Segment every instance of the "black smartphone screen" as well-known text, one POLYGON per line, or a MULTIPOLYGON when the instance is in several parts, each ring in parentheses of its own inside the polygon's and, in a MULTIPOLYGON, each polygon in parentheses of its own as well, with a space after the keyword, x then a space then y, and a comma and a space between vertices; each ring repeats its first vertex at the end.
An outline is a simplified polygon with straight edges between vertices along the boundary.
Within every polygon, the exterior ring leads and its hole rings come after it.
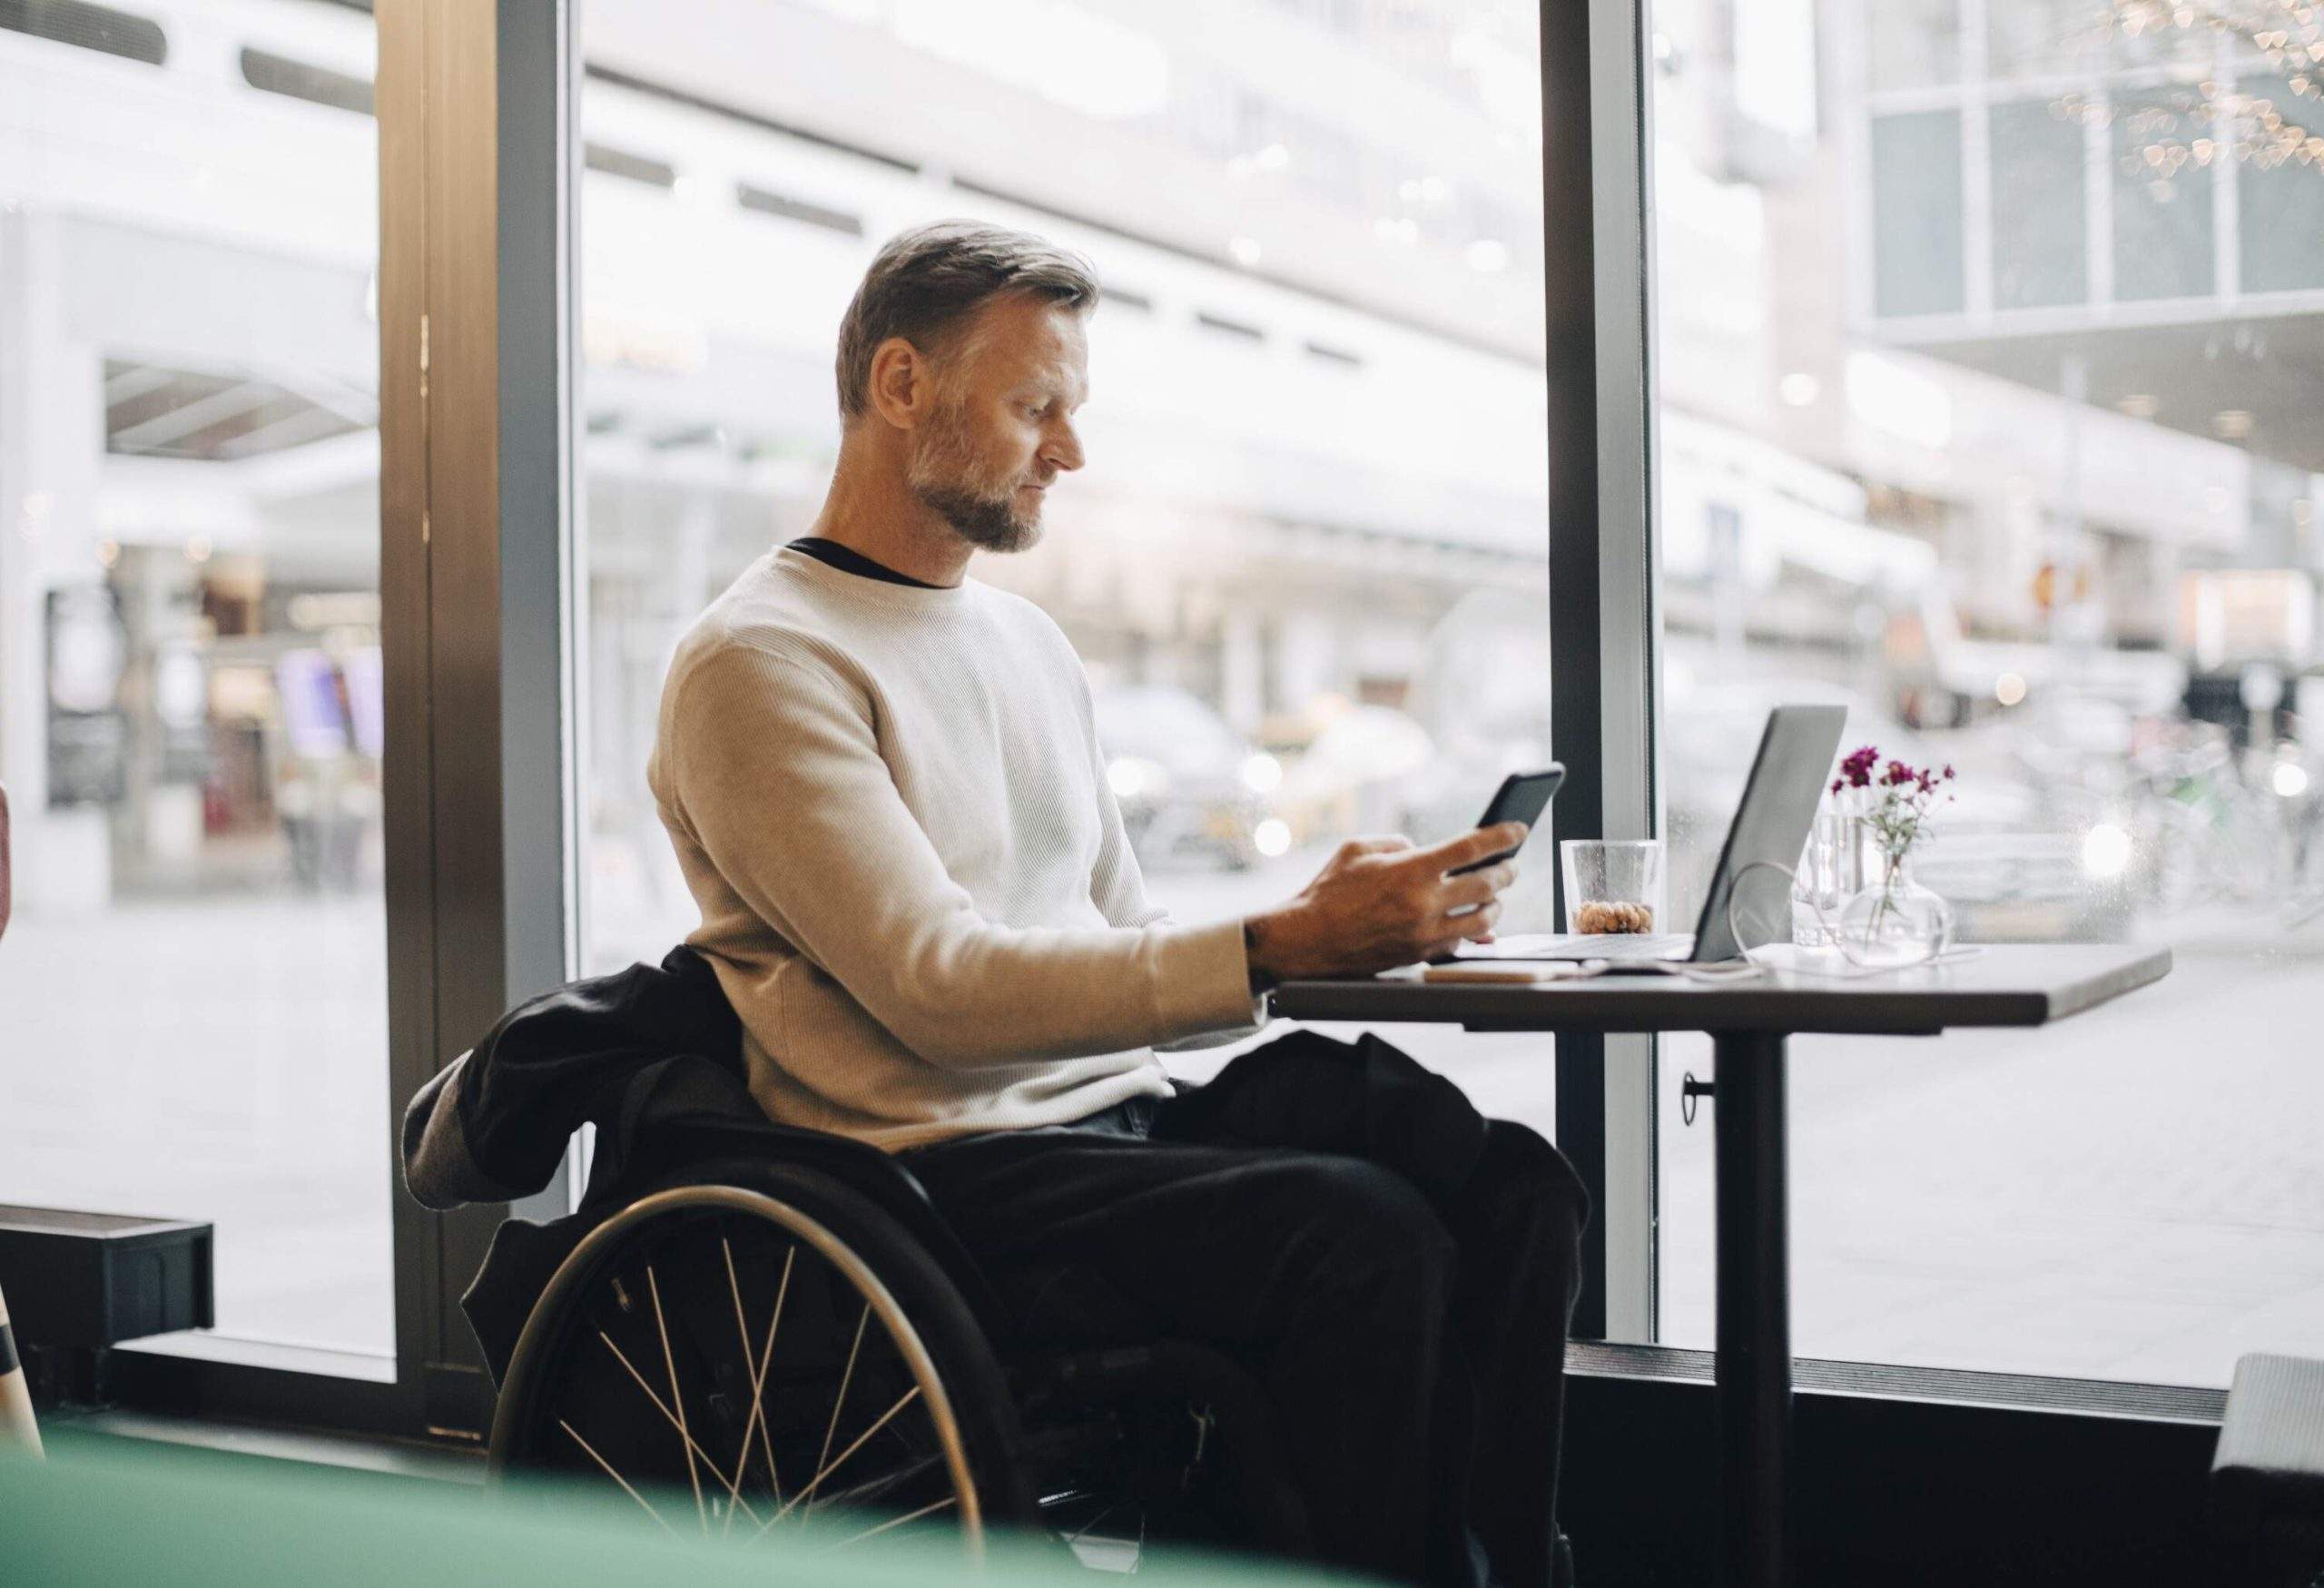
MULTIPOLYGON (((1504 780, 1476 824, 1481 828, 1512 821, 1523 822, 1529 828, 1536 826, 1564 777, 1564 768, 1554 763, 1540 772, 1510 774, 1504 780)), ((1455 868, 1447 875, 1457 875, 1482 869, 1511 858, 1518 852, 1512 849, 1455 868)))

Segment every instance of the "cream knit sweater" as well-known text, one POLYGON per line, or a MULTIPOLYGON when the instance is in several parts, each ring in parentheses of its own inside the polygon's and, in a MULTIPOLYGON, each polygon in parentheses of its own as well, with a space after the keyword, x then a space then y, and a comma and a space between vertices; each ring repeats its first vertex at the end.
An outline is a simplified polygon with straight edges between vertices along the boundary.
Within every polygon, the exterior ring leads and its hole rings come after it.
POLYGON ((704 613, 679 645, 665 686, 648 779, 703 922, 688 941, 712 962, 742 1023, 752 1090, 773 1119, 853 1136, 891 1151, 973 1131, 1059 1124, 1169 1086, 1152 1046, 1255 1022, 1239 922, 1178 927, 1148 901, 1107 778, 1079 660, 1057 626, 1033 604, 976 582, 931 590, 865 578, 785 547, 759 558, 704 613))

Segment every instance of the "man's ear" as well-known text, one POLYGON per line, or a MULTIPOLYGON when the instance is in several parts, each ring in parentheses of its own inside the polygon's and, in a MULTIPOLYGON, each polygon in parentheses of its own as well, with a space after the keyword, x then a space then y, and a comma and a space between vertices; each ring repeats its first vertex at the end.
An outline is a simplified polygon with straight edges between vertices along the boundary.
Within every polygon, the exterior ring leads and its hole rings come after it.
POLYGON ((932 406, 936 390, 935 370, 931 361, 908 340, 899 336, 887 339, 873 352, 867 385, 870 404, 881 419, 898 429, 912 429, 923 421, 932 406))

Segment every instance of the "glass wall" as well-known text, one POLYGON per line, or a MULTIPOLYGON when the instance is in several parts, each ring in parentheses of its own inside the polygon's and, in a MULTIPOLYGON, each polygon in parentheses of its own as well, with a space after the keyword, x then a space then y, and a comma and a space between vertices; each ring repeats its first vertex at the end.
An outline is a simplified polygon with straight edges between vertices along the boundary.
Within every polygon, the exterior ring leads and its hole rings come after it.
MULTIPOLYGON (((961 7, 934 0, 831 0, 714 9, 591 0, 581 8, 586 168, 580 212, 586 528, 585 960, 593 970, 659 956, 697 920, 644 782, 666 657, 691 619, 752 557, 802 533, 820 506, 839 438, 831 360, 840 317, 876 246, 907 225, 965 215, 1039 232, 1088 255, 1107 287, 1089 328, 1092 398, 1080 418, 1089 466, 1058 487, 1035 551, 979 559, 970 575, 1036 600, 1072 638, 1095 686, 1110 770, 1154 896, 1184 920, 1215 919, 1288 899, 1347 834, 1403 830, 1425 840, 1472 824, 1502 772, 1548 758, 1539 84, 1532 5, 1247 4, 1204 10, 1037 0, 961 7)), ((1502 1110, 1549 1123, 1551 1072, 1545 1040, 1461 1041, 1454 1070, 1502 1110)), ((1548 925, 1546 833, 1509 923, 1548 925)))
MULTIPOLYGON (((2324 1318, 2324 1085, 2300 1038, 2324 984, 2324 699, 2317 636, 2324 446, 2309 371, 2324 353, 2324 97, 2287 54, 2324 44, 2324 23, 2292 6, 1842 0, 1654 0, 1660 500, 1665 575, 1662 778, 1677 875, 1699 890, 1768 705, 1797 698, 1846 704, 1848 744, 1960 771, 1921 873, 1954 903, 1969 942, 2121 941, 2168 945, 2174 974, 2135 997, 2044 1031, 1952 1034, 1935 1041, 1797 1041, 1791 1101, 1797 1349, 1806 1356, 2221 1386, 2241 1351, 2313 1348, 2324 1318)), ((1683 1346, 1711 1343, 1710 1131, 1679 1123, 1680 1077, 1710 1069, 1706 1041, 1666 1041, 1661 1072, 1661 1336, 1683 1346)))
POLYGON ((162 1344, 201 1354, 247 1355, 252 1341, 329 1348, 343 1371, 393 1377, 381 844, 376 289, 377 140, 370 114, 373 24, 359 11, 303 0, 139 0, 133 13, 95 5, 0 7, 0 770, 15 806, 16 919, 0 952, 0 1200, 213 1222, 218 1333, 162 1344))

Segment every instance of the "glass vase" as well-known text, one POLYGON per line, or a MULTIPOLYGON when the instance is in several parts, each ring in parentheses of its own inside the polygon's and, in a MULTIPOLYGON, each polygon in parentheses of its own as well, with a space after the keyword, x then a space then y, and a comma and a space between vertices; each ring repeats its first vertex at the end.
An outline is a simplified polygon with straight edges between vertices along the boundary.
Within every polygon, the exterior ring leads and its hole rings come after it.
POLYGON ((1915 881, 1907 854, 1874 854, 1867 858, 1872 880, 1849 900, 1839 919, 1839 945, 1851 960, 1868 966, 1897 968, 1931 962, 1941 956, 1952 943, 1954 911, 1942 896, 1915 881))

